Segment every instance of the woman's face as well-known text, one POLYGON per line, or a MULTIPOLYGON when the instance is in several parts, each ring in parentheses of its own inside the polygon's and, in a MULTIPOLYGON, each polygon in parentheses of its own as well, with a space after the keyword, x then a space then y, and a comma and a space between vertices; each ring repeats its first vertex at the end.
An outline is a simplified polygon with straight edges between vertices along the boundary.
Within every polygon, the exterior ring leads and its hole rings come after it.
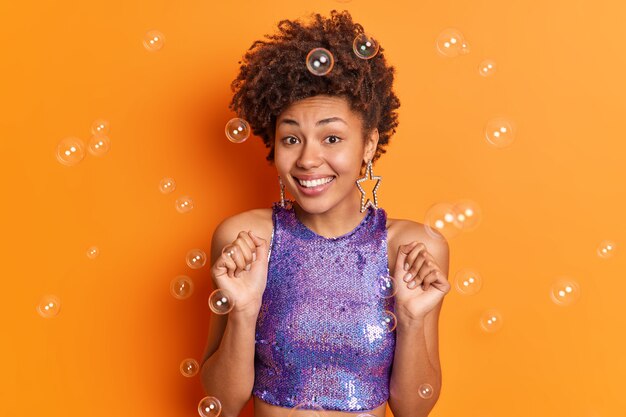
POLYGON ((369 160, 373 157, 378 140, 378 132, 375 128, 365 145, 362 133, 362 122, 359 114, 352 111, 347 100, 340 97, 319 95, 295 102, 278 116, 276 123, 274 158, 274 163, 286 189, 304 209, 310 212, 322 212, 345 201, 349 202, 354 198, 354 204, 359 204, 360 195, 354 181, 360 176, 362 163, 369 160), (332 178, 331 182, 321 185, 310 183, 302 185, 299 180, 318 179, 325 180, 332 178))

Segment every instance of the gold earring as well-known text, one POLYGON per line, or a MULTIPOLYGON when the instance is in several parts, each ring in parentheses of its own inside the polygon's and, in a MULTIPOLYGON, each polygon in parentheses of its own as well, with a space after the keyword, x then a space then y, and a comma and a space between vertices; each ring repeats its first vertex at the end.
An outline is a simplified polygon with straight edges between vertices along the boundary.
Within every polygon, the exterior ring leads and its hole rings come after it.
POLYGON ((378 205, 377 196, 376 192, 379 186, 383 176, 374 176, 372 173, 372 165, 371 160, 368 163, 366 171, 364 176, 356 180, 356 184, 358 188, 361 193, 361 205, 360 212, 364 212, 367 207, 371 206, 378 210, 378 205), (374 179, 377 180, 376 184, 373 189, 374 203, 368 198, 365 204, 366 197, 366 193, 361 186, 360 183, 369 179, 370 180, 374 179))

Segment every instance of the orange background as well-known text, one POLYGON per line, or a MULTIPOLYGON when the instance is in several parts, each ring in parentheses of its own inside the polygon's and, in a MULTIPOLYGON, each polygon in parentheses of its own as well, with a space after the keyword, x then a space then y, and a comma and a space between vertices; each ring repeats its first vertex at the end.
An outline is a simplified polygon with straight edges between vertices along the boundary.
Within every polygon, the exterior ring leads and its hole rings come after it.
POLYGON ((211 234, 222 218, 254 207, 267 207, 280 196, 274 169, 265 161, 266 150, 257 136, 237 145, 224 138, 224 125, 229 118, 230 82, 235 76, 241 56, 254 40, 274 31, 278 20, 344 7, 382 44, 388 61, 397 68, 396 91, 402 103, 399 129, 373 172, 384 177, 377 196, 391 217, 423 221, 426 210, 436 202, 470 198, 480 205, 484 218, 479 228, 451 239, 450 281, 460 268, 474 267, 484 279, 482 292, 468 298, 453 290, 447 295, 440 321, 440 347, 444 389, 431 415, 476 417, 523 416, 608 417, 626 409, 623 388, 626 375, 624 251, 626 232, 626 148, 623 131, 626 102, 626 6, 615 1, 393 1, 310 1, 168 2, 160 1, 4 2, 0 5, 2 179, 2 264, 0 416, 197 416, 196 405, 204 395, 198 376, 183 378, 178 367, 184 358, 201 358, 208 330, 209 265, 192 271, 183 260, 189 249, 201 248, 209 255, 211 234), (66 167, 55 161, 56 144, 68 135, 88 140, 91 123, 98 117, 110 121, 111 152, 99 159, 88 154, 78 166, 66 167), (491 116, 506 115, 517 124, 515 143, 499 150, 487 144, 482 129, 491 116), (455 58, 443 58, 435 52, 436 35, 450 26, 463 31, 472 52, 455 58), (564 308, 553 304, 548 295, 551 282, 560 275, 572 276, 582 287, 578 303, 564 308), (500 310, 505 324, 498 333, 486 334, 475 329, 479 315, 487 307, 500 310), (184 301, 169 294, 169 281, 182 273, 194 279, 195 293, 184 301), (34 310, 44 294, 57 294, 62 306, 59 316, 45 320, 34 310), (165 48, 152 54, 142 47, 143 35, 153 28, 165 34, 165 48), (598 258, 595 248, 606 238, 618 244, 612 259, 598 258), (173 202, 184 194, 193 197, 195 208, 188 214, 177 213, 173 202), (497 63, 497 73, 487 78, 478 75, 478 64, 489 57, 497 63), (177 190, 166 196, 158 191, 159 180, 168 175, 177 181, 177 190), (84 253, 91 244, 100 247, 101 255, 92 261, 84 253))

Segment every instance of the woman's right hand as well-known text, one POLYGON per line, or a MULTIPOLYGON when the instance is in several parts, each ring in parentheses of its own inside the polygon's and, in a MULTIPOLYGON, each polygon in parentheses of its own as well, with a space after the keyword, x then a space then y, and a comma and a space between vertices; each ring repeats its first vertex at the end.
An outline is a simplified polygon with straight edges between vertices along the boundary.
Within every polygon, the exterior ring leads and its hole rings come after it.
POLYGON ((266 240, 256 236, 250 231, 241 231, 233 242, 224 247, 220 256, 215 262, 211 269, 214 278, 218 288, 228 290, 234 299, 233 312, 255 315, 259 312, 261 306, 262 298, 267 283, 268 261, 268 254, 269 246, 266 240))

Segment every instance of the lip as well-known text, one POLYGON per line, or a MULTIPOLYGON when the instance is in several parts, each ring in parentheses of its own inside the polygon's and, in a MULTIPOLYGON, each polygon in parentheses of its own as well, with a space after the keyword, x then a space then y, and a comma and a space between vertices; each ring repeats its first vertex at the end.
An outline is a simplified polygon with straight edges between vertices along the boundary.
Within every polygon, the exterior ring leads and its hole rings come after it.
MULTIPOLYGON (((296 185, 299 191, 303 194, 309 196, 313 196, 318 195, 324 192, 330 185, 334 183, 336 177, 333 176, 332 180, 324 184, 315 187, 309 188, 303 187, 296 178, 296 185)), ((327 178, 325 177, 316 177, 319 178, 327 178)), ((300 178, 303 179, 305 178, 300 178)))

